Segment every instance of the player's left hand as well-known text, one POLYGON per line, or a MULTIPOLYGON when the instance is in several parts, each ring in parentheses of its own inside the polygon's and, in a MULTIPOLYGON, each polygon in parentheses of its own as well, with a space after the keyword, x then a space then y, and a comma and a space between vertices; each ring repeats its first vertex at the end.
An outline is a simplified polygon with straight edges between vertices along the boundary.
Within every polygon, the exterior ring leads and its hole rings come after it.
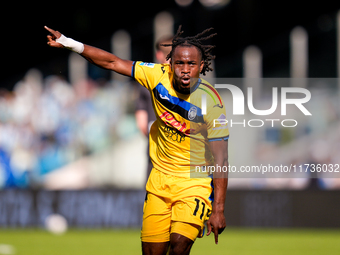
POLYGON ((215 214, 213 211, 208 221, 207 222, 207 230, 208 228, 207 236, 209 236, 213 231, 215 238, 215 243, 218 244, 218 235, 222 233, 224 230, 226 226, 225 217, 223 212, 216 212, 215 214))

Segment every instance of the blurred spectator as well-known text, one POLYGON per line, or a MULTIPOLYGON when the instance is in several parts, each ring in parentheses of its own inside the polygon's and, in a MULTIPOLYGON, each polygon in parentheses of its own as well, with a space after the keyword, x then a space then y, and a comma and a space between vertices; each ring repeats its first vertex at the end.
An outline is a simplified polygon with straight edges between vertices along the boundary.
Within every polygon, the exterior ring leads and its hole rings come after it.
POLYGON ((38 70, 30 70, 24 78, 15 85, 13 93, 5 90, 0 91, 0 187, 26 187, 30 186, 39 187, 43 185, 45 175, 84 156, 102 151, 109 147, 116 138, 113 132, 116 128, 118 120, 123 111, 119 107, 113 108, 121 103, 118 99, 113 101, 112 85, 100 87, 95 81, 84 81, 73 86, 67 83, 63 78, 55 76, 48 77, 44 80, 38 70))

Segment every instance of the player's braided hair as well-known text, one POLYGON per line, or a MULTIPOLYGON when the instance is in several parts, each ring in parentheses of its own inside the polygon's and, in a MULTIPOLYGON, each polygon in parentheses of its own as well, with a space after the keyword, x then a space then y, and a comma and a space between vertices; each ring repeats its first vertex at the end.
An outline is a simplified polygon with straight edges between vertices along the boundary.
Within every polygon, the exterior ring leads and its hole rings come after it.
POLYGON ((212 27, 204 30, 204 31, 194 36, 186 37, 181 37, 184 31, 181 31, 182 26, 180 25, 176 34, 173 38, 171 44, 161 44, 161 46, 170 47, 171 45, 172 49, 168 55, 167 54, 166 60, 172 59, 172 55, 174 51, 177 46, 194 46, 198 48, 201 53, 202 59, 204 61, 204 65, 202 71, 200 72, 204 75, 206 74, 205 73, 214 70, 210 67, 211 63, 211 60, 215 59, 215 55, 211 54, 212 49, 215 48, 215 45, 205 45, 201 42, 209 39, 216 35, 217 35, 217 33, 211 34, 207 36, 202 36, 204 35, 213 29, 212 27))

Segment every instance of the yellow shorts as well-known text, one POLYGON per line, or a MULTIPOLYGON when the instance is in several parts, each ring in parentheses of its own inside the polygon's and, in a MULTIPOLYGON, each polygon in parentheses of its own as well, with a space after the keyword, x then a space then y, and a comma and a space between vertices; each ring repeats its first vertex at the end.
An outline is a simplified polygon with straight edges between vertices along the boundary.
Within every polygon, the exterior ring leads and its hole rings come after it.
POLYGON ((177 233, 185 236, 194 241, 198 237, 203 237, 204 223, 210 216, 212 209, 213 190, 212 183, 212 178, 192 178, 178 177, 166 174, 153 168, 146 186, 147 193, 144 205, 143 224, 141 234, 141 238, 143 242, 166 242, 170 240, 170 233, 177 233))

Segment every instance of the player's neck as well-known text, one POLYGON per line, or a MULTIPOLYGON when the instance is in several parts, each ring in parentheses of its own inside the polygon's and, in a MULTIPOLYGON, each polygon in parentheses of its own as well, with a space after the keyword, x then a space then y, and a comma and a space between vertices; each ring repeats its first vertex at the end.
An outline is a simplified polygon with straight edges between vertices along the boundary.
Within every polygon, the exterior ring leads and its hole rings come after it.
POLYGON ((182 94, 190 94, 190 88, 188 89, 183 89, 179 86, 178 85, 176 82, 173 82, 173 86, 176 91, 182 94))

